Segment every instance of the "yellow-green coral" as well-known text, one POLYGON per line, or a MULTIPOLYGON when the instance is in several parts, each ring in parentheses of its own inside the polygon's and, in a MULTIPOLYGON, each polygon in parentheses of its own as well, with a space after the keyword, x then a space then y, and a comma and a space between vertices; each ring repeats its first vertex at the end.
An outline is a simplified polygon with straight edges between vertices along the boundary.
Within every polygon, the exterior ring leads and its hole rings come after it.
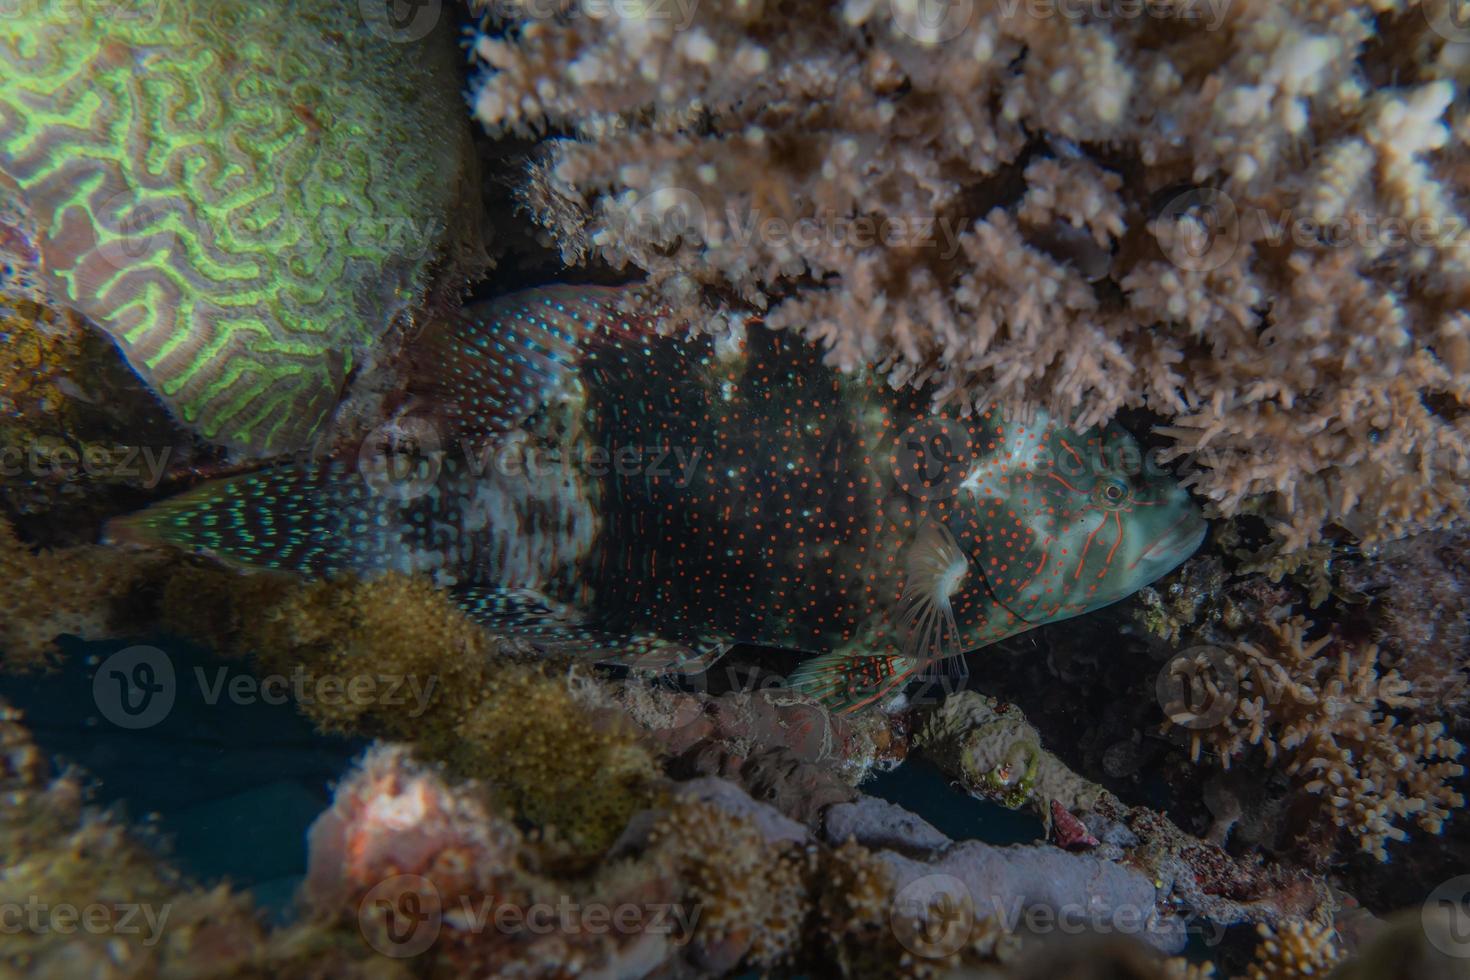
POLYGON ((9 177, 36 218, 48 290, 111 334, 134 367, 186 421, 214 441, 271 452, 302 445, 336 405, 350 374, 370 362, 374 345, 412 320, 455 212, 450 205, 463 184, 466 142, 447 27, 404 35, 381 9, 316 0, 264 5, 247 0, 119 0, 105 4, 19 0, 0 19, 0 179, 9 177))
POLYGON ((577 853, 596 852, 612 841, 633 813, 654 803, 660 778, 653 758, 630 723, 613 713, 597 720, 576 700, 565 669, 516 661, 501 655, 498 642, 470 620, 427 580, 393 575, 371 581, 348 579, 302 585, 287 579, 192 570, 164 589, 166 619, 183 626, 200 595, 211 597, 196 637, 255 653, 258 672, 300 678, 305 691, 344 691, 342 696, 308 697, 299 708, 325 729, 411 741, 424 757, 446 763, 455 774, 488 780, 497 790, 496 798, 524 818, 565 839, 577 853))
POLYGON ((31 670, 44 666, 54 649, 53 642, 62 633, 97 639, 112 635, 126 598, 144 574, 164 561, 161 555, 123 552, 96 546, 34 551, 19 540, 8 523, 0 518, 0 580, 7 584, 0 592, 0 666, 9 671, 31 670))

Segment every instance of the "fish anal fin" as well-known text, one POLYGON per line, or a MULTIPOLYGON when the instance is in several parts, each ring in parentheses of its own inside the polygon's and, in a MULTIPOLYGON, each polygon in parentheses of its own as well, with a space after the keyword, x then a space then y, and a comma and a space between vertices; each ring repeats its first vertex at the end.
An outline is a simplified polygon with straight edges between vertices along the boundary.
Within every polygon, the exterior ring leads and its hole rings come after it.
POLYGON ((845 647, 804 661, 787 680, 790 688, 813 698, 835 713, 848 713, 869 705, 883 702, 896 693, 916 675, 919 665, 916 661, 900 654, 863 654, 845 647))
POLYGON ((648 632, 630 632, 600 628, 596 622, 583 617, 577 610, 531 589, 467 586, 450 593, 458 606, 490 632, 522 639, 547 653, 568 656, 598 664, 624 667, 643 676, 699 675, 734 644, 724 636, 702 636, 688 642, 648 632))

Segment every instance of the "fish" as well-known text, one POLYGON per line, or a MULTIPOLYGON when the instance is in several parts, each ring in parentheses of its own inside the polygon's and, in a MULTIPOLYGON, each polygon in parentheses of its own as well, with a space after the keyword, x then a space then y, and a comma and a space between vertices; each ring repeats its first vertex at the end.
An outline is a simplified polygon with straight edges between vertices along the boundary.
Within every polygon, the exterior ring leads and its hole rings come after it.
POLYGON ((716 336, 667 331, 665 315, 621 287, 550 285, 471 306, 408 344, 395 416, 356 452, 329 461, 294 461, 205 483, 110 524, 111 540, 187 548, 240 565, 312 576, 398 572, 432 575, 485 628, 544 648, 648 672, 696 676, 736 643, 781 648, 802 656, 789 684, 843 713, 895 698, 909 682, 999 640, 1117 602, 1174 569, 1200 546, 1208 525, 1188 490, 1143 455, 1136 439, 1117 424, 1076 432, 1038 410, 1027 417, 998 409, 935 409, 928 391, 890 386, 874 369, 846 373, 826 364, 821 348, 751 318, 716 336))

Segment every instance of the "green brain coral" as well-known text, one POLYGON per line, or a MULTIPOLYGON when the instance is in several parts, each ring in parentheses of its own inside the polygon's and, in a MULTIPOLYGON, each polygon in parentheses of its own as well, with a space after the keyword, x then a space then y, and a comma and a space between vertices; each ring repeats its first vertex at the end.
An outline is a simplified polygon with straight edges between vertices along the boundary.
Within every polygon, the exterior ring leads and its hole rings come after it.
POLYGON ((335 406, 349 377, 386 333, 404 326, 425 295, 430 269, 447 237, 449 208, 464 171, 467 138, 447 25, 415 42, 358 13, 373 6, 329 0, 10 0, 0 24, 0 182, 11 181, 40 223, 44 279, 57 300, 73 306, 116 339, 130 363, 183 419, 212 441, 265 454, 304 445, 335 406))

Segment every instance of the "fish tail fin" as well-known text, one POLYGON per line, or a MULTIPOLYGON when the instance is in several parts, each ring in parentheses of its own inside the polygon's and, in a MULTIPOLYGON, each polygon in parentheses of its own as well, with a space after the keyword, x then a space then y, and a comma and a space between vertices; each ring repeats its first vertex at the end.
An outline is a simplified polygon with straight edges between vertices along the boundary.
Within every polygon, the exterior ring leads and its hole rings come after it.
POLYGON ((516 428, 553 397, 575 372, 585 355, 599 344, 618 343, 649 334, 656 311, 637 312, 625 291, 615 287, 587 286, 553 286, 530 289, 467 307, 462 312, 434 323, 410 345, 404 372, 408 394, 423 401, 452 434, 486 438, 516 428))
POLYGON ((896 693, 916 675, 919 664, 911 658, 896 654, 862 655, 840 650, 824 654, 802 663, 788 680, 788 687, 814 698, 835 713, 847 713, 884 700, 896 693))
POLYGON ((404 536, 397 501, 376 492, 365 478, 338 463, 285 465, 210 481, 130 515, 110 521, 104 532, 107 542, 148 546, 167 545, 210 555, 235 565, 312 574, 370 570, 383 562, 384 535, 404 536))

